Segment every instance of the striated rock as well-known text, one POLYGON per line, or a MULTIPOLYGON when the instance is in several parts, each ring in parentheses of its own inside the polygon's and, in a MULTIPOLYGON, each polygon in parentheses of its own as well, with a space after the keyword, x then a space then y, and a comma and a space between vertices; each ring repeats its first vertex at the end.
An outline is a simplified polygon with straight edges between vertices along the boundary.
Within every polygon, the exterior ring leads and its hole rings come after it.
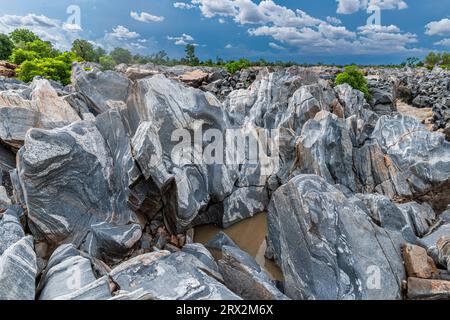
POLYGON ((358 194, 355 196, 364 203, 367 209, 366 211, 376 224, 386 230, 397 231, 401 233, 404 239, 410 242, 416 242, 416 237, 413 230, 413 227, 400 209, 388 198, 384 196, 376 194, 358 194))
POLYGON ((401 204, 397 205, 399 209, 403 212, 406 218, 410 221, 409 223, 412 227, 415 233, 418 237, 422 237, 426 235, 434 224, 437 219, 436 215, 431 206, 425 203, 423 204, 419 204, 416 202, 411 202, 409 203, 401 204))
POLYGON ((127 78, 118 73, 111 71, 102 72, 94 65, 89 65, 90 70, 86 71, 84 64, 74 64, 72 71, 72 84, 74 87, 89 103, 88 107, 91 112, 95 114, 99 114, 115 107, 124 107, 132 87, 132 82, 127 78))
POLYGON ((186 87, 161 75, 157 75, 150 78, 139 80, 135 86, 126 111, 127 125, 132 136, 133 154, 146 179, 152 181, 162 196, 165 204, 164 217, 168 227, 172 233, 183 232, 198 214, 210 201, 221 202, 232 193, 237 174, 233 169, 223 165, 223 160, 218 163, 207 164, 207 160, 195 153, 191 146, 193 139, 198 139, 199 130, 213 129, 216 134, 224 132, 228 126, 227 119, 218 100, 210 94, 186 87))
POLYGON ((48 261, 46 269, 43 273, 39 287, 40 291, 39 300, 105 300, 111 298, 111 292, 109 279, 106 275, 97 279, 90 259, 82 256, 75 246, 69 244, 58 247, 54 252, 48 261))
POLYGON ((353 204, 339 191, 320 177, 311 175, 301 175, 294 178, 275 192, 269 205, 268 228, 268 243, 285 276, 284 285, 286 295, 293 299, 401 299, 401 282, 405 277, 400 251, 400 245, 404 241, 398 232, 384 230, 373 223, 366 213, 353 204))
POLYGON ((25 234, 22 226, 18 218, 13 212, 13 209, 8 209, 2 214, 0 214, 0 256, 11 246, 16 243, 20 240, 25 237, 25 234))
POLYGON ((436 246, 437 256, 439 264, 446 268, 449 272, 450 270, 450 236, 446 236, 448 237, 442 237, 437 241, 436 246))
POLYGON ((14 149, 19 149, 22 145, 27 131, 32 128, 52 129, 65 126, 81 119, 78 115, 65 100, 58 95, 58 93, 48 80, 35 78, 29 88, 30 92, 29 96, 16 91, 0 91, 0 140, 14 149))
POLYGON ((161 251, 139 256, 124 263, 113 269, 110 275, 114 282, 118 284, 122 290, 129 292, 133 292, 142 288, 145 293, 152 296, 157 300, 235 300, 240 298, 234 294, 219 282, 198 269, 194 265, 184 262, 184 256, 177 253, 171 254, 166 251, 161 251))
POLYGON ((7 192, 4 186, 0 185, 0 208, 6 208, 11 205, 11 200, 8 196, 7 192))
MULTIPOLYGON (((450 144, 446 142, 442 134, 434 133, 429 132, 424 125, 413 118, 401 115, 382 116, 377 124, 372 136, 379 144, 384 152, 388 155, 395 165, 403 174, 406 179, 413 197, 432 204, 434 209, 438 211, 442 211, 450 201, 449 193, 450 173, 450 144)), ((398 194, 402 196, 401 188, 396 188, 398 194)))
POLYGON ((344 109, 344 114, 345 118, 347 118, 354 114, 364 106, 365 101, 364 94, 358 90, 353 89, 349 84, 344 84, 334 87, 341 105, 344 109))
MULTIPOLYGON (((109 260, 119 259, 128 253, 141 236, 141 229, 133 212, 126 207, 126 192, 128 184, 126 157, 118 157, 123 150, 111 140, 106 140, 93 122, 79 122, 67 127, 48 131, 36 129, 30 130, 27 134, 24 147, 19 151, 18 168, 19 178, 28 212, 29 222, 34 234, 39 240, 44 239, 52 245, 57 245, 63 242, 71 242, 79 246, 83 244, 86 251, 93 256, 109 260)), ((109 130, 121 130, 116 126, 109 130)))
POLYGON ((220 271, 228 288, 246 300, 287 300, 288 298, 276 288, 276 287, 265 271, 261 269, 261 268, 252 257, 243 251, 236 247, 222 246, 222 260, 219 261, 219 265, 220 271))
POLYGON ((303 174, 316 174, 321 176, 330 183, 335 184, 342 184, 352 191, 356 192, 356 184, 353 169, 352 153, 353 147, 349 132, 343 120, 328 112, 322 111, 316 115, 314 119, 307 122, 303 128, 302 135, 297 141, 297 160, 295 170, 303 174))
POLYGON ((415 278, 408 278, 408 290, 407 295, 409 299, 424 300, 429 300, 450 299, 450 281, 440 280, 435 280, 415 278))
POLYGON ((405 266, 408 277, 421 278, 425 279, 429 279, 438 274, 438 271, 432 259, 428 256, 427 252, 424 248, 410 244, 406 244, 402 249, 405 266))
POLYGON ((30 236, 23 238, 7 248, 0 257, 0 300, 35 300, 35 282, 37 270, 36 263, 36 256, 33 250, 33 238, 30 236))

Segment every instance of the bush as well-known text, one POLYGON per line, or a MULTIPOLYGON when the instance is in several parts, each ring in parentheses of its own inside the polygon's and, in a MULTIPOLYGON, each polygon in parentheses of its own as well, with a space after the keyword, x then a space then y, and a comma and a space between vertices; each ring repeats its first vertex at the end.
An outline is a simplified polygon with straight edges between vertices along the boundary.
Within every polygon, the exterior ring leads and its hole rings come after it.
POLYGON ((239 71, 243 69, 249 68, 252 65, 250 61, 245 59, 241 59, 237 61, 228 62, 225 66, 226 70, 231 74, 234 74, 239 71))
POLYGON ((108 56, 103 56, 99 58, 99 62, 101 66, 103 71, 108 70, 113 70, 116 65, 116 63, 114 59, 112 57, 108 56))
POLYGON ((14 45, 13 43, 8 36, 4 34, 0 34, 0 60, 6 60, 11 54, 14 47, 14 45))
POLYGON ((27 43, 32 42, 38 40, 40 40, 38 36, 36 35, 31 31, 27 29, 17 29, 10 33, 10 37, 14 44, 18 45, 21 43, 27 43))
POLYGON ((35 76, 40 76, 60 82, 64 85, 68 85, 71 80, 71 75, 72 63, 81 59, 71 52, 66 52, 54 58, 45 58, 30 60, 23 62, 21 66, 16 70, 18 78, 23 81, 28 82, 32 81, 35 76))
POLYGON ((20 65, 21 64, 26 61, 30 61, 32 60, 39 59, 40 58, 38 53, 33 51, 27 51, 23 49, 19 48, 17 48, 13 50, 12 54, 9 59, 12 63, 20 65))
POLYGON ((336 84, 338 85, 346 83, 350 85, 353 88, 363 92, 366 100, 369 101, 371 100, 371 96, 369 92, 366 79, 363 73, 355 66, 346 66, 344 72, 340 74, 336 77, 336 84))

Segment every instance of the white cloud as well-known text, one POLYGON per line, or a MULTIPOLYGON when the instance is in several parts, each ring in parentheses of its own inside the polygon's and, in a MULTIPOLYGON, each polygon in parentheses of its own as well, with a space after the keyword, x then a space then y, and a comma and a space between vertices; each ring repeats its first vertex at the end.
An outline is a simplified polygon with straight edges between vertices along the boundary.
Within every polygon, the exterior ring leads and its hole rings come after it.
POLYGON ((338 3, 337 13, 342 14, 351 14, 359 11, 360 10, 365 10, 371 6, 376 6, 383 10, 391 10, 396 9, 400 10, 408 8, 408 6, 406 2, 402 0, 336 0, 338 3))
POLYGON ((43 15, 37 15, 31 13, 23 16, 13 15, 4 15, 0 16, 0 33, 4 33, 7 34, 18 28, 24 28, 32 31, 41 38, 46 41, 49 41, 53 43, 54 47, 60 50, 69 50, 73 41, 74 40, 79 37, 79 32, 82 31, 80 26, 75 27, 74 25, 66 24, 59 20, 50 18, 43 15))
POLYGON ((172 5, 176 8, 181 9, 187 9, 187 10, 195 8, 195 5, 189 3, 181 2, 176 2, 172 5))
POLYGON ((218 19, 218 20, 220 24, 224 24, 226 22, 225 19, 221 18, 218 19))
MULTIPOLYGON (((222 17, 230 17, 238 24, 252 26, 247 30, 250 36, 272 38, 277 46, 287 45, 298 48, 301 53, 310 54, 308 53, 320 54, 328 52, 338 55, 353 54, 387 54, 415 52, 418 50, 410 48, 412 44, 417 42, 417 35, 410 33, 406 33, 393 25, 387 26, 361 27, 354 31, 349 30, 341 24, 340 20, 334 17, 328 17, 324 20, 316 18, 301 10, 291 9, 278 4, 272 0, 263 0, 258 3, 254 0, 192 0, 192 3, 197 5, 205 18, 222 17)), ((338 1, 342 12, 349 12, 367 8, 371 4, 376 4, 385 9, 403 9, 407 7, 406 1, 396 0, 358 0, 338 1)), ((275 45, 268 45, 274 49, 275 45)))
POLYGON ((191 35, 183 33, 181 36, 173 37, 175 36, 168 36, 167 39, 173 41, 175 45, 180 45, 184 46, 188 44, 198 45, 194 43, 191 43, 195 40, 194 39, 191 35))
POLYGON ((327 16, 326 19, 327 22, 333 25, 338 25, 342 24, 342 21, 339 19, 335 17, 329 16, 327 16))
POLYGON ((165 18, 162 16, 157 16, 146 12, 142 12, 140 13, 132 11, 131 13, 130 11, 130 16, 134 19, 138 21, 146 23, 155 22, 160 22, 164 21, 165 18))
POLYGON ((446 38, 434 43, 434 45, 441 46, 443 46, 450 47, 450 38, 446 38))
POLYGON ((228 44, 224 47, 227 49, 231 49, 234 47, 230 44, 228 44))
POLYGON ((131 31, 127 28, 121 25, 119 25, 115 28, 113 28, 113 32, 107 34, 114 38, 121 39, 119 40, 134 39, 140 37, 140 36, 137 32, 131 31))
POLYGON ((270 42, 269 45, 269 47, 273 48, 271 49, 280 50, 286 50, 286 48, 277 44, 273 42, 270 42))
POLYGON ((425 26, 426 29, 425 34, 432 36, 435 35, 450 35, 450 19, 445 18, 439 21, 435 21, 431 22, 425 26))

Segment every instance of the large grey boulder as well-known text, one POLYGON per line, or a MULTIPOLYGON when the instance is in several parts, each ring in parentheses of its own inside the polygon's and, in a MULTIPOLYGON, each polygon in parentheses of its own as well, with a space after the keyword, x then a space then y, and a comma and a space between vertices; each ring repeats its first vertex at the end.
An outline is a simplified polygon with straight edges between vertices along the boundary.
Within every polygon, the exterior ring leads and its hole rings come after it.
POLYGON ((405 277, 400 250, 400 246, 404 241, 400 233, 386 230, 377 226, 367 214, 356 205, 349 201, 340 191, 320 177, 313 175, 301 175, 294 178, 275 192, 269 206, 268 226, 269 230, 268 241, 284 274, 284 286, 286 295, 293 299, 402 299, 401 282, 405 277))
POLYGON ((99 114, 116 107, 123 107, 126 102, 132 86, 131 80, 117 72, 109 71, 102 72, 97 65, 89 64, 77 64, 79 63, 73 65, 72 74, 72 84, 77 92, 78 92, 85 98, 88 103, 88 108, 94 115, 99 114))
MULTIPOLYGON (((146 179, 152 181, 158 188, 166 205, 165 217, 171 232, 183 231, 206 206, 210 201, 221 202, 232 192, 237 176, 231 165, 230 169, 221 162, 208 164, 202 153, 194 153, 191 145, 195 138, 199 147, 203 147, 205 143, 200 135, 200 142, 194 132, 204 132, 208 129, 214 130, 215 135, 222 134, 228 127, 228 121, 219 101, 211 94, 194 89, 185 87, 181 84, 167 78, 162 75, 156 75, 152 77, 139 80, 134 87, 125 112, 126 123, 132 138, 133 154, 146 179)), ((225 154, 223 145, 219 150, 225 154)))
POLYGON ((186 254, 185 252, 171 254, 165 251, 160 251, 139 256, 123 263, 111 271, 110 275, 114 282, 118 284, 121 289, 129 292, 133 292, 140 289, 157 300, 239 300, 240 298, 215 279, 209 276, 190 261, 185 262, 186 254))
POLYGON ((303 128, 302 134, 297 141, 297 158, 295 171, 304 174, 316 174, 321 176, 330 183, 343 185, 353 192, 356 192, 356 180, 353 169, 353 145, 349 131, 344 120, 326 111, 322 111, 317 114, 314 119, 307 122, 303 128))
MULTIPOLYGON (((37 129, 30 130, 27 134, 24 147, 19 151, 18 168, 19 179, 28 213, 29 223, 33 233, 39 240, 43 240, 55 246, 63 242, 71 242, 79 246, 83 245, 84 250, 93 256, 109 260, 119 259, 128 254, 132 247, 141 238, 141 227, 136 223, 137 219, 132 211, 125 205, 128 182, 126 157, 117 157, 123 153, 122 145, 116 145, 109 139, 104 138, 94 122, 78 122, 70 126, 49 131, 37 129)), ((120 128, 116 126, 109 129, 120 133, 120 128)))
POLYGON ((56 249, 48 261, 46 269, 43 274, 39 286, 40 291, 39 296, 39 300, 106 300, 112 297, 109 279, 106 275, 97 279, 97 277, 93 269, 91 260, 84 256, 71 244, 61 246, 56 249))
MULTIPOLYGON (((398 115, 384 116, 380 118, 375 128, 372 136, 373 140, 377 141, 383 151, 390 159, 399 171, 403 173, 413 198, 432 204, 435 209, 442 212, 450 202, 450 144, 446 141, 443 134, 429 132, 424 125, 414 118, 397 114, 398 115)), ((399 191, 399 196, 403 196, 399 191)))
POLYGON ((0 257, 0 300, 35 300, 35 284, 37 272, 36 257, 34 250, 33 238, 29 236, 21 239, 12 245, 3 252, 0 257))

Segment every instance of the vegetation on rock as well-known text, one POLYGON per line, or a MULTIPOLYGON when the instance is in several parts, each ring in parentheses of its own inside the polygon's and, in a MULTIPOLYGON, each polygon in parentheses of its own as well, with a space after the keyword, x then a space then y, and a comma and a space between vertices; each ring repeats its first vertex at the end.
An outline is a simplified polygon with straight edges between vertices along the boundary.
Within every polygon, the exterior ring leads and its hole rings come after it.
POLYGON ((344 72, 339 74, 336 78, 336 84, 338 85, 346 83, 350 85, 353 88, 363 92, 366 100, 369 101, 371 100, 371 96, 368 88, 367 81, 362 71, 360 71, 358 67, 354 66, 346 66, 344 72))

